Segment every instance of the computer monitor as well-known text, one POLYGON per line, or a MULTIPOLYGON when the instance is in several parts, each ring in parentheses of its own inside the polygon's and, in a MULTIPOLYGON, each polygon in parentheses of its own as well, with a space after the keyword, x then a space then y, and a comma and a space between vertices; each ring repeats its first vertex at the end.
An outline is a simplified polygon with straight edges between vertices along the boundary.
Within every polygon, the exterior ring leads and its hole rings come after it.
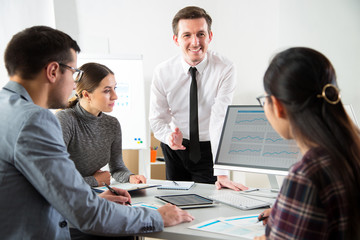
MULTIPOLYGON (((265 115, 263 108, 258 105, 254 106, 244 105, 230 105, 227 110, 216 158, 214 168, 239 171, 268 174, 270 184, 272 189, 278 189, 279 187, 276 179, 276 175, 287 175, 290 167, 296 162, 302 159, 302 155, 294 140, 287 140, 283 138, 272 128, 265 115)), ((351 119, 357 124, 356 118, 352 109, 351 105, 344 105, 351 119)))
POLYGON ((355 124, 357 126, 359 126, 358 123, 357 119, 351 104, 344 104, 344 107, 347 113, 352 120, 355 124))
POLYGON ((230 105, 227 110, 214 167, 218 169, 223 169, 248 172, 268 174, 271 186, 274 190, 279 188, 276 179, 275 175, 287 175, 289 169, 293 164, 301 159, 301 153, 294 140, 287 140, 278 135, 269 123, 261 106, 235 105, 230 105))

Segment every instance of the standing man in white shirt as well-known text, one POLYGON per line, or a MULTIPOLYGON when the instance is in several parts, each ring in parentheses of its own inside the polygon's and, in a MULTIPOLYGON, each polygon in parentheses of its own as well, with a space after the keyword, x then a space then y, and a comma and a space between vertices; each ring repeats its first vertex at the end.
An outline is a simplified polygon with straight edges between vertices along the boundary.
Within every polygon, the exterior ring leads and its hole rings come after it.
POLYGON ((213 36, 211 29, 212 18, 202 8, 191 6, 182 9, 175 15, 172 24, 174 34, 173 39, 176 45, 180 47, 182 53, 158 65, 155 69, 151 88, 150 111, 150 124, 156 138, 160 140, 166 163, 166 177, 170 180, 192 181, 206 183, 216 183, 218 189, 225 187, 237 190, 244 190, 248 188, 241 184, 230 181, 228 177, 229 171, 213 169, 213 161, 215 157, 227 107, 232 101, 236 80, 234 63, 212 51, 207 50, 213 36))

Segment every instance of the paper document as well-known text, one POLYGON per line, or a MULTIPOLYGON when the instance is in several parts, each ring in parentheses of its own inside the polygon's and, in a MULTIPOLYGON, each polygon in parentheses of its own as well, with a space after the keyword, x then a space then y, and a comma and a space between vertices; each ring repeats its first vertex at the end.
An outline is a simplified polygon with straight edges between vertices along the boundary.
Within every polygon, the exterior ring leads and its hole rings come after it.
MULTIPOLYGON (((114 183, 110 185, 110 187, 114 187, 126 190, 130 192, 133 191, 149 188, 154 187, 158 187, 161 185, 157 184, 140 184, 122 183, 114 183)), ((104 186, 102 187, 98 187, 94 188, 94 189, 102 191, 106 191, 108 189, 104 186)))
POLYGON ((157 184, 162 186, 158 186, 158 189, 162 189, 181 190, 188 190, 196 183, 192 181, 178 181, 160 180, 156 180, 152 179, 147 182, 151 184, 157 184))
POLYGON ((258 222, 258 215, 248 215, 244 216, 240 216, 225 218, 220 217, 215 219, 210 220, 191 226, 188 228, 203 231, 211 232, 245 238, 252 239, 256 236, 260 236, 265 234, 265 227, 262 222, 258 222))
POLYGON ((138 202, 140 203, 132 203, 132 207, 143 207, 155 210, 162 206, 163 205, 161 205, 150 203, 138 202))

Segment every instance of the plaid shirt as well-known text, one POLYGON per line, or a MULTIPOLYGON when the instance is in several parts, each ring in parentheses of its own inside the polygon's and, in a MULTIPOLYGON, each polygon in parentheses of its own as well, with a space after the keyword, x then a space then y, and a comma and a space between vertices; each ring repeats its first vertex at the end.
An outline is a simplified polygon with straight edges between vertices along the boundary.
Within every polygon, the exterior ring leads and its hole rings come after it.
POLYGON ((293 166, 284 181, 280 192, 272 210, 266 229, 266 233, 267 239, 345 239, 345 235, 349 220, 346 212, 350 210, 345 197, 344 185, 338 173, 330 168, 330 160, 328 155, 323 151, 319 149, 310 149, 304 156, 302 160, 293 166))

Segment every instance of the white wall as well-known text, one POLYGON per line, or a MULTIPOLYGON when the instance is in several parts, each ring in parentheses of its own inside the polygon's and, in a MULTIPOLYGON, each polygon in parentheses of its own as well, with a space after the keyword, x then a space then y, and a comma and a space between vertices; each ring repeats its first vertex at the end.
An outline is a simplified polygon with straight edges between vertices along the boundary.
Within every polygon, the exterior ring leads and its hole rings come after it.
POLYGON ((358 121, 360 117, 360 97, 358 93, 360 86, 359 75, 360 77, 360 1, 356 0, 323 0, 313 1, 309 0, 295 1, 281 0, 280 9, 279 41, 278 44, 279 48, 291 46, 305 46, 314 48, 325 54, 329 58, 336 70, 339 84, 341 91, 343 103, 353 105, 358 121))
POLYGON ((56 24, 58 28, 67 32, 78 40, 84 53, 142 54, 144 58, 144 73, 147 90, 151 82, 152 72, 156 64, 179 52, 172 40, 171 21, 174 15, 180 8, 190 5, 195 5, 205 8, 213 18, 213 26, 214 38, 210 47, 226 56, 235 62, 238 70, 238 86, 233 102, 237 104, 256 104, 255 97, 262 92, 262 77, 270 58, 275 52, 290 46, 308 46, 319 50, 328 56, 335 66, 338 74, 344 102, 353 104, 356 114, 360 117, 360 107, 359 98, 356 90, 360 83, 356 78, 360 73, 360 39, 360 1, 354 0, 251 0, 192 0, 173 1, 163 0, 105 0, 101 1, 93 0, 54 0, 55 4, 56 24), (71 10, 70 19, 67 13, 71 10))
MULTIPOLYGON (((238 84, 233 103, 238 104, 256 104, 255 97, 263 92, 262 83, 262 77, 272 55, 282 49, 292 46, 306 46, 314 48, 322 52, 329 57, 336 69, 344 103, 352 104, 359 121, 360 115, 360 96, 358 92, 360 82, 357 78, 360 74, 360 1, 356 0, 206 0, 181 0, 177 1, 161 0, 54 0, 56 27, 66 32, 78 41, 83 52, 91 54, 102 54, 106 53, 121 54, 142 54, 144 58, 144 72, 147 101, 149 97, 149 88, 154 67, 159 63, 179 52, 172 40, 171 20, 178 10, 189 5, 195 5, 205 8, 213 18, 213 27, 214 39, 209 47, 223 54, 235 62, 238 70, 238 84)), ((0 0, 0 51, 2 52, 11 35, 26 26, 42 23, 43 18, 47 19, 47 11, 53 2, 49 0, 38 0, 34 1, 18 0, 0 0)), ((1 57, 0 78, 0 86, 5 83, 2 58, 1 57)))
POLYGON ((69 32, 74 32, 74 27, 79 29, 76 35, 83 52, 89 53, 136 54, 142 54, 144 58, 144 74, 147 88, 150 86, 153 70, 156 65, 179 52, 172 40, 172 33, 171 22, 173 17, 179 9, 189 5, 195 5, 205 8, 213 18, 213 28, 214 38, 210 47, 226 56, 235 62, 238 68, 238 79, 239 87, 234 99, 234 103, 256 103, 255 96, 262 92, 262 85, 261 78, 268 62, 268 58, 276 48, 277 44, 279 1, 256 0, 252 1, 226 0, 222 1, 210 0, 196 1, 140 0, 130 1, 122 0, 89 0, 65 1, 72 3, 71 9, 77 9, 77 21, 70 21, 63 11, 64 1, 55 0, 55 11, 57 28, 69 32))
POLYGON ((30 1, 20 0, 0 0, 0 68, 0 88, 7 83, 8 79, 6 70, 4 64, 4 52, 7 45, 13 35, 22 30, 28 27, 35 25, 44 25, 52 27, 55 27, 54 8, 53 1, 45 0, 34 0, 30 1))
MULTIPOLYGON (((53 0, 0 0, 0 50, 2 56, 6 45, 12 35, 25 27, 40 24, 55 26, 59 29, 65 31, 78 41, 83 53, 98 54, 108 53, 121 54, 142 54, 144 58, 144 73, 147 90, 150 86, 153 68, 160 62, 179 52, 172 40, 171 21, 174 15, 180 8, 190 5, 195 5, 205 8, 213 18, 213 26, 214 38, 210 47, 226 56, 235 62, 238 70, 238 86, 233 103, 240 104, 256 104, 255 97, 262 92, 262 77, 271 56, 277 51, 290 46, 308 46, 319 50, 328 56, 335 66, 338 76, 344 102, 353 104, 356 113, 360 118, 360 98, 357 93, 360 82, 355 80, 360 74, 360 1, 356 0, 229 0, 183 0, 179 1, 157 0, 53 0)), ((0 87, 7 81, 2 57, 1 56, 0 78, 0 87)))

